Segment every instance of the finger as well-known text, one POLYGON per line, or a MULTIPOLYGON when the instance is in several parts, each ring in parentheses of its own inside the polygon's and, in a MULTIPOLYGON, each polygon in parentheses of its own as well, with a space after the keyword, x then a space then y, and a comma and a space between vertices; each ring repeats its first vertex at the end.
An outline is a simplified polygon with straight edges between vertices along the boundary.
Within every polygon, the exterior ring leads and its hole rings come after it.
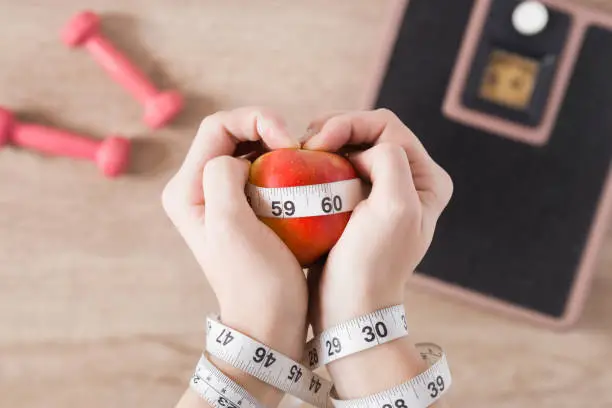
POLYGON ((238 143, 261 140, 271 149, 298 147, 299 145, 289 134, 283 121, 276 115, 266 110, 259 108, 248 107, 229 111, 218 112, 204 119, 180 169, 177 174, 177 178, 181 180, 180 187, 183 202, 188 205, 203 205, 202 182, 202 176, 204 167, 208 161, 215 157, 223 155, 232 155, 238 143))
POLYGON ((390 143, 399 145, 405 150, 413 174, 414 184, 424 205, 431 208, 434 212, 441 211, 450 199, 449 184, 450 177, 431 157, 413 132, 402 123, 397 116, 387 109, 379 109, 374 111, 360 112, 352 112, 331 117, 323 126, 319 132, 304 144, 304 148, 316 150, 336 151, 346 144, 355 145, 374 145, 382 143, 390 143))
POLYGON ((306 134, 307 132, 308 139, 310 138, 320 131, 323 126, 327 121, 333 117, 348 113, 348 111, 344 110, 338 110, 334 111, 328 112, 317 117, 309 123, 306 134))
POLYGON ((421 154, 427 154, 424 148, 410 130, 390 111, 384 108, 372 111, 356 111, 332 116, 327 120, 316 134, 305 143, 303 147, 311 149, 334 151, 347 144, 355 145, 362 144, 372 145, 383 142, 398 142, 395 132, 402 131, 413 137, 414 148, 419 149, 421 154))
MULTIPOLYGON (((339 110, 337 111, 329 112, 313 120, 308 126, 306 134, 302 137, 301 141, 305 148, 313 150, 329 150, 324 148, 319 149, 310 147, 311 143, 307 142, 317 135, 329 120, 338 116, 345 115, 349 112, 339 110)), ((335 150, 337 153, 343 155, 367 149, 369 146, 348 145, 344 145, 335 150)))
POLYGON ((205 214, 207 221, 210 217, 215 218, 228 218, 232 219, 240 217, 244 219, 243 215, 253 214, 248 204, 244 190, 248 178, 250 165, 248 161, 230 156, 218 156, 208 161, 204 169, 203 184, 203 190, 206 203, 206 209, 205 214))
POLYGON ((372 190, 367 199, 369 205, 383 212, 402 212, 410 205, 418 202, 419 197, 414 186, 409 162, 405 151, 398 145, 387 143, 381 143, 363 152, 351 155, 350 159, 358 173, 363 177, 370 180, 372 184, 372 190))

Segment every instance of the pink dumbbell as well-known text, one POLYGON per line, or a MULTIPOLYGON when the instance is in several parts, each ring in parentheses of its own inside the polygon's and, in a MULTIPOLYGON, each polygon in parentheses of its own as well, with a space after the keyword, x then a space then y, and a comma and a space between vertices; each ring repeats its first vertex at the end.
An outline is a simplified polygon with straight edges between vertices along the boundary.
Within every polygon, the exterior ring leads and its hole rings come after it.
POLYGON ((175 90, 160 92, 142 72, 119 51, 99 32, 100 24, 100 19, 98 15, 90 11, 84 11, 73 17, 63 29, 61 36, 64 43, 71 47, 84 46, 94 58, 113 79, 129 91, 144 107, 144 122, 152 128, 158 128, 163 126, 174 118, 181 110, 183 106, 183 99, 180 93, 175 90))
POLYGON ((9 143, 19 146, 34 149, 49 154, 93 160, 105 176, 114 177, 124 172, 128 165, 130 150, 130 140, 117 136, 111 136, 104 140, 100 141, 90 139, 81 135, 58 129, 32 124, 16 122, 12 112, 0 107, 0 147, 9 143))

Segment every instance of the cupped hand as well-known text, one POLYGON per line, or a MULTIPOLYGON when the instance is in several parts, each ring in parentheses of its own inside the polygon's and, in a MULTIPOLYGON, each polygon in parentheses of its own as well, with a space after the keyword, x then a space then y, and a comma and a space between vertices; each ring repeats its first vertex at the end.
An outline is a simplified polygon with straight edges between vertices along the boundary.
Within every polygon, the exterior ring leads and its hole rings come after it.
POLYGON ((299 147, 298 143, 290 137, 282 120, 271 112, 256 108, 243 108, 232 111, 219 112, 204 119, 181 167, 164 189, 162 200, 164 209, 188 245, 205 274, 219 302, 221 317, 224 323, 294 358, 300 357, 305 338, 308 298, 306 281, 301 267, 291 252, 272 230, 258 220, 247 202, 244 190, 248 177, 250 163, 244 159, 232 157, 239 143, 261 141, 269 149, 299 147))
POLYGON ((431 243, 438 218, 451 198, 453 185, 449 175, 431 158, 415 135, 391 112, 385 109, 372 111, 352 112, 330 115, 312 122, 310 127, 312 136, 304 143, 304 149, 337 151, 347 145, 371 145, 370 149, 349 155, 349 159, 363 178, 372 183, 372 190, 368 197, 355 208, 348 224, 339 240, 330 252, 323 266, 311 270, 309 276, 311 303, 310 317, 316 332, 357 316, 391 305, 403 303, 406 281, 422 259, 431 243))

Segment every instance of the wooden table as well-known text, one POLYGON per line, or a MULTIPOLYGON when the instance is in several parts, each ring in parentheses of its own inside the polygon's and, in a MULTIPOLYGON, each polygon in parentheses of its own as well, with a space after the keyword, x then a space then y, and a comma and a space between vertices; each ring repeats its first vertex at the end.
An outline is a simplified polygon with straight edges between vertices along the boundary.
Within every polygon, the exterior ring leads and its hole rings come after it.
MULTIPOLYGON (((159 199, 162 188, 181 161, 201 118, 216 110, 254 104, 270 105, 286 116, 293 131, 300 134, 311 117, 327 110, 357 108, 373 51, 377 48, 388 1, 356 0, 340 2, 317 0, 302 2, 215 0, 146 1, 90 0, 87 6, 104 14, 104 31, 164 88, 176 85, 188 93, 188 108, 173 126, 153 133, 140 122, 141 108, 120 88, 111 82, 84 51, 69 51, 58 40, 59 27, 84 4, 76 0, 49 2, 25 0, 0 2, 0 104, 18 110, 25 118, 91 133, 95 138, 118 132, 134 140, 136 155, 131 175, 112 181, 102 178, 91 163, 46 157, 12 148, 0 151, 0 407, 171 407, 184 389, 204 342, 204 315, 215 307, 215 299, 187 248, 162 212, 159 199)), ((612 404, 612 317, 612 242, 610 238, 602 253, 594 289, 579 326, 565 335, 502 318, 447 299, 410 290, 406 294, 414 336, 439 341, 447 347, 456 382, 450 399, 455 407, 562 407, 612 404)), ((599 0, 602 7, 612 11, 612 1, 599 0)))

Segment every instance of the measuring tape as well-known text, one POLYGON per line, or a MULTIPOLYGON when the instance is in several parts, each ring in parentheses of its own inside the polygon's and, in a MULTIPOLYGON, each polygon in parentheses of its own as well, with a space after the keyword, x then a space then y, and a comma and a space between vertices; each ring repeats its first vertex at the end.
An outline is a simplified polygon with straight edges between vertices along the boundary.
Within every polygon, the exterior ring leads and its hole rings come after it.
POLYGON ((429 367, 426 371, 406 382, 385 391, 362 398, 350 400, 342 400, 331 398, 333 405, 337 408, 424 408, 428 407, 440 398, 450 388, 452 381, 450 372, 445 354, 439 346, 432 343, 415 344, 423 359, 428 362, 429 367))
POLYGON ((305 366, 259 342, 222 324, 217 316, 209 316, 207 320, 207 329, 206 350, 212 355, 266 383, 294 396, 317 407, 325 407, 332 387, 332 383, 314 373, 305 366))
POLYGON ((190 381, 190 387, 195 391, 214 408, 266 408, 256 400, 242 387, 226 376, 211 363, 208 360, 203 353, 198 363, 195 372, 190 381))
POLYGON ((330 215, 352 211, 364 198, 366 189, 364 184, 359 178, 334 182, 301 186, 270 188, 256 186, 252 184, 246 184, 245 191, 247 200, 256 214, 263 217, 276 218, 294 218, 330 215))
POLYGON ((346 322, 326 330, 311 340, 306 345, 302 363, 306 365, 312 370, 336 360, 347 356, 408 335, 408 328, 403 305, 397 305, 388 308, 382 309, 346 322))
MULTIPOLYGON (((429 368, 424 372, 411 380, 383 392, 364 398, 352 400, 340 400, 333 397, 333 383, 315 374, 311 370, 343 357, 348 356, 407 335, 408 329, 403 305, 396 305, 362 316, 326 330, 307 343, 303 363, 299 363, 261 343, 222 324, 217 316, 209 316, 207 320, 207 333, 206 348, 209 353, 235 367, 277 388, 317 407, 326 407, 329 398, 336 408, 426 408, 441 397, 451 385, 451 376, 445 355, 439 346, 429 343, 416 344, 423 359, 427 361, 429 368)), ((208 393, 218 399, 220 393, 208 390, 208 393)), ((243 402, 243 394, 236 393, 243 402)), ((225 396, 228 401, 234 401, 225 396)))

